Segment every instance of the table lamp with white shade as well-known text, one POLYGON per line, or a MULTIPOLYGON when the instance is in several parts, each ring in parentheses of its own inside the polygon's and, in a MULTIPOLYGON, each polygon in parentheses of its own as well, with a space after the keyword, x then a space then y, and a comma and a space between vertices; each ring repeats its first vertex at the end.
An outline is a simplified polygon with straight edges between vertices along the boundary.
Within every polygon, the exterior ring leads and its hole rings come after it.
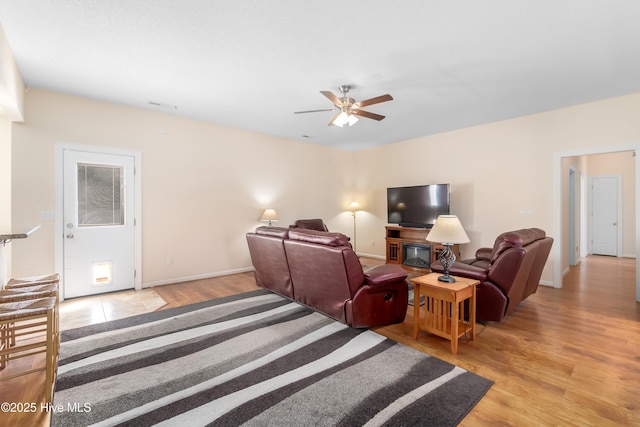
POLYGON ((440 255, 440 260, 444 269, 444 275, 437 278, 440 282, 452 283, 456 280, 449 275, 449 270, 457 258, 450 247, 454 244, 461 244, 471 242, 457 216, 453 215, 439 215, 434 225, 425 239, 432 242, 441 243, 445 248, 440 255))
POLYGON ((260 221, 268 222, 268 226, 272 226, 272 222, 278 222, 278 218, 277 215, 276 210, 268 208, 270 209, 265 209, 260 219, 260 221))

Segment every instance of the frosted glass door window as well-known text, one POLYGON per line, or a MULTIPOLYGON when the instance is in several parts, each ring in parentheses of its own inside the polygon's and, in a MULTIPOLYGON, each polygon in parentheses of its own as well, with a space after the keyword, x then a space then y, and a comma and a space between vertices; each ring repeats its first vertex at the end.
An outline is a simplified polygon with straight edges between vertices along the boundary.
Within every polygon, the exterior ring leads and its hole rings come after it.
POLYGON ((115 166, 84 164, 78 163, 78 226, 103 226, 124 225, 124 171, 122 166, 115 166))

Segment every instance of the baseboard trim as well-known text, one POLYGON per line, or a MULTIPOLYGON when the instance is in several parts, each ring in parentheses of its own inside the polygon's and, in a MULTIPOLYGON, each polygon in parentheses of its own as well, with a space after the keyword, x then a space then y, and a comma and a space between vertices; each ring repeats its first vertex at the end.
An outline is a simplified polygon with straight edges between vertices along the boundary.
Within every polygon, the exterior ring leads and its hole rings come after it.
POLYGON ((386 257, 384 256, 371 254, 359 252, 356 253, 358 257, 363 257, 375 259, 386 260, 386 257))
POLYGON ((169 279, 143 283, 142 288, 150 288, 156 286, 166 285, 199 280, 212 278, 236 274, 254 271, 253 266, 244 268, 213 273, 169 279))

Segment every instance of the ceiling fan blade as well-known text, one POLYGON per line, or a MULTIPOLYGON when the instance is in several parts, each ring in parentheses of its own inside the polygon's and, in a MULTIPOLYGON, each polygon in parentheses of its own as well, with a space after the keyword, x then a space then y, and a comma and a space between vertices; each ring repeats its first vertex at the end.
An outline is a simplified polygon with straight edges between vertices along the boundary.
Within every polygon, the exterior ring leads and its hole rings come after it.
POLYGON ((331 92, 329 91, 321 91, 321 93, 331 101, 336 107, 340 108, 342 105, 342 101, 331 92))
POLYGON ((294 112, 294 114, 311 113, 318 112, 333 111, 337 111, 336 107, 332 109, 322 109, 314 110, 298 111, 294 112))
POLYGON ((355 115, 379 121, 384 120, 385 116, 358 109, 354 109, 351 113, 355 115))
POLYGON ((385 94, 380 96, 361 101, 356 103, 355 106, 358 108, 364 107, 366 106, 393 100, 392 96, 388 94, 385 94))

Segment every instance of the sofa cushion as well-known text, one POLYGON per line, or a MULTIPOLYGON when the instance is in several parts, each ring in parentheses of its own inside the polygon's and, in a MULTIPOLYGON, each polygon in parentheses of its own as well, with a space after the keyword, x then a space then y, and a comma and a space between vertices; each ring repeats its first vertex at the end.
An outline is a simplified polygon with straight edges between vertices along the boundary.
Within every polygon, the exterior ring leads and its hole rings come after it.
POLYGON ((265 235, 279 238, 284 239, 288 238, 289 229, 287 228, 268 226, 263 226, 256 228, 255 233, 259 235, 265 235))
POLYGON ((295 222, 295 224, 289 228, 293 228, 308 229, 322 231, 328 231, 328 229, 324 223, 322 219, 300 219, 295 222))
POLYGON ((535 235, 535 239, 538 240, 542 239, 546 237, 546 233, 544 230, 537 228, 530 228, 529 230, 535 235))
POLYGON ((294 240, 325 245, 334 247, 341 246, 350 246, 349 239, 346 235, 340 233, 317 231, 319 230, 301 229, 293 229, 289 231, 289 239, 294 240))

